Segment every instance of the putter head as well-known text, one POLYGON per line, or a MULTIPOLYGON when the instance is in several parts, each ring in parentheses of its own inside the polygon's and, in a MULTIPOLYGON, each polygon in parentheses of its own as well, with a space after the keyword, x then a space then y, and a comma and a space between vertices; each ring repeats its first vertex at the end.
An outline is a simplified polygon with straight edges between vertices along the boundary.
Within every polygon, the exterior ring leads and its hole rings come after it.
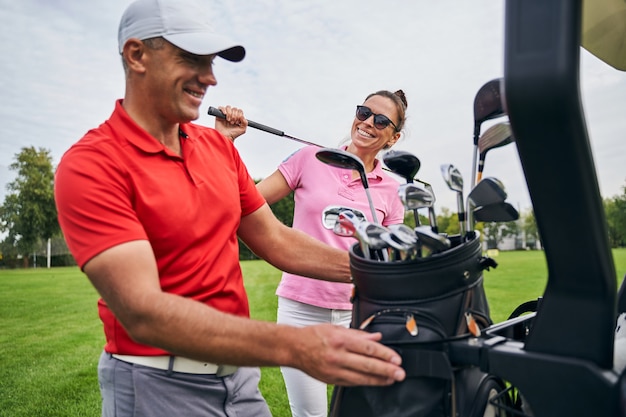
POLYGON ((343 206, 335 205, 331 205, 326 207, 322 213, 322 223, 325 229, 333 230, 341 212, 346 211, 352 212, 360 222, 366 220, 364 213, 356 209, 343 206))
POLYGON ((421 166, 420 160, 414 155, 406 151, 400 150, 390 150, 383 155, 382 159, 384 163, 390 171, 402 177, 408 182, 413 182, 414 178, 421 166))
POLYGON ((510 222, 519 219, 519 213, 510 203, 504 202, 497 203, 478 207, 474 210, 474 217, 475 221, 486 222, 510 222))
POLYGON ((474 207, 486 206, 497 203, 501 203, 506 200, 507 196, 503 183, 497 179, 492 177, 486 177, 479 182, 471 191, 468 196, 471 204, 474 207))

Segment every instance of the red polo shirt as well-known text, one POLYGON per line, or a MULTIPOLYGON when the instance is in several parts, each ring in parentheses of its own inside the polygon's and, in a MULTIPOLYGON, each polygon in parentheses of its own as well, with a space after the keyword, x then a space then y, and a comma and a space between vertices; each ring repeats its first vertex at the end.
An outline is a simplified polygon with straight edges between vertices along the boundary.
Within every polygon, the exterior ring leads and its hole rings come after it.
MULTIPOLYGON (((161 286, 164 291, 197 300, 222 311, 242 316, 250 316, 241 273, 236 232, 241 218, 260 208, 264 202, 233 144, 215 130, 192 124, 181 124, 181 157, 173 153, 135 123, 124 110, 119 100, 109 120, 88 133, 65 153, 57 169, 55 179, 55 196, 60 224, 69 248, 81 268, 94 256, 111 247, 134 240, 149 240, 156 257, 161 286)), ((164 351, 133 342, 103 301, 99 300, 98 305, 107 341, 105 350, 112 353, 143 355, 163 355, 164 351)))

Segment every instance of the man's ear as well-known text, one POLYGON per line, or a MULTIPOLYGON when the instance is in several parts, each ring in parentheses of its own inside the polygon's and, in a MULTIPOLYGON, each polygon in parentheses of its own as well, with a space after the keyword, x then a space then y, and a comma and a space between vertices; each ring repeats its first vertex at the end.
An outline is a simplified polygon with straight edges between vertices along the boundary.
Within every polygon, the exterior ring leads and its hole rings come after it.
POLYGON ((128 68, 129 69, 136 72, 145 72, 144 58, 146 47, 143 42, 138 39, 134 38, 129 38, 126 42, 123 47, 122 54, 128 68))

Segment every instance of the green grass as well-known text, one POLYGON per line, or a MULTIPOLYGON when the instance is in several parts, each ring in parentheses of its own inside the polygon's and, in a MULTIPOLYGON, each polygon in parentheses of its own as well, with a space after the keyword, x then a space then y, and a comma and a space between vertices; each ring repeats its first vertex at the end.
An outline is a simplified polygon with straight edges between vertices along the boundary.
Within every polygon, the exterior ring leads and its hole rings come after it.
MULTIPOLYGON (((103 345, 102 328, 96 312, 97 294, 82 273, 76 268, 52 268, 54 269, 0 270, 0 417, 100 416, 100 399, 97 381, 97 361, 103 345)), ((543 252, 527 252, 502 252, 495 258, 500 266, 485 273, 485 286, 494 321, 502 321, 519 303, 540 297, 548 280, 543 252)), ((281 272, 261 261, 247 261, 242 263, 253 318, 275 321, 277 299, 274 294, 281 272)), ((290 415, 285 390, 280 371, 275 368, 264 368, 260 387, 275 417, 286 417, 290 415)), ((618 283, 626 272, 626 248, 613 251, 618 283)))

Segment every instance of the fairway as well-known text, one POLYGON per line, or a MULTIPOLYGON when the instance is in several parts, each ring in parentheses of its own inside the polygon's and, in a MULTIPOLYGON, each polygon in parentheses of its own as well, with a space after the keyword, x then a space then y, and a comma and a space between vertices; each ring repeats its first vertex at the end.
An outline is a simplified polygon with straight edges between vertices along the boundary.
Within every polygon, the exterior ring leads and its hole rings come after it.
MULTIPOLYGON (((97 316, 96 306, 97 294, 83 274, 76 268, 55 268, 51 269, 0 270, 0 417, 100 416, 100 401, 96 371, 97 361, 104 342, 101 324, 97 316)), ((504 320, 516 306, 525 301, 535 299, 542 295, 547 281, 544 253, 539 251, 500 252, 495 259, 499 266, 485 273, 485 286, 494 322, 504 320)), ((277 301, 274 292, 280 277, 280 272, 263 261, 244 261, 242 265, 253 318, 275 321, 277 301)), ((275 368, 264 368, 261 389, 275 417, 288 417, 290 413, 280 371, 275 368)), ((626 249, 613 250, 617 283, 626 273, 626 249)))

